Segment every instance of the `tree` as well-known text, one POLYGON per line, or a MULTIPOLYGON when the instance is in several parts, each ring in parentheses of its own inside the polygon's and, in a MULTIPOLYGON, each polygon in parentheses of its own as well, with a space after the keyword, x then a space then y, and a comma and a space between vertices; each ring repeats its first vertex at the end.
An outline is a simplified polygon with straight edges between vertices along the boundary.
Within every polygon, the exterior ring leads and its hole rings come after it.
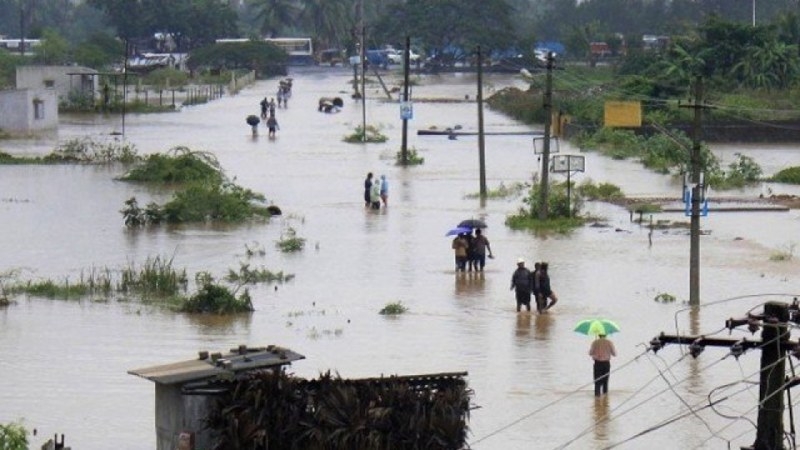
POLYGON ((299 17, 301 25, 314 36, 318 44, 325 48, 333 46, 342 48, 349 39, 348 35, 349 31, 355 24, 355 18, 351 13, 353 6, 353 1, 308 0, 304 0, 299 17))
POLYGON ((209 67, 217 69, 244 69, 257 71, 257 76, 272 76, 285 74, 285 65, 288 57, 285 51, 270 43, 258 40, 254 40, 246 43, 230 43, 214 44, 190 51, 189 66, 193 70, 203 67, 209 67))
POLYGON ((37 48, 34 59, 37 63, 54 65, 64 64, 70 61, 70 51, 68 42, 63 37, 53 30, 44 30, 41 43, 37 48))
POLYGON ((257 18, 261 24, 261 31, 265 36, 272 37, 276 37, 288 29, 293 24, 297 16, 300 11, 297 4, 292 0, 258 0, 257 4, 259 9, 257 14, 257 18))

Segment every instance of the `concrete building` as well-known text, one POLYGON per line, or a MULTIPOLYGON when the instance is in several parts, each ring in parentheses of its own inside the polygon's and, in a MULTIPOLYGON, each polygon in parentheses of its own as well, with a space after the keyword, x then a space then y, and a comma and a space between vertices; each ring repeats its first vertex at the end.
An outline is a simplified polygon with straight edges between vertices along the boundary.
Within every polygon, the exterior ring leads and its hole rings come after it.
POLYGON ((16 89, 54 89, 60 102, 67 100, 71 94, 87 95, 93 98, 99 91, 98 72, 93 69, 77 66, 18 66, 16 70, 16 89))
POLYGON ((58 128, 58 102, 55 90, 51 89, 16 89, 0 91, 0 131, 13 136, 32 136, 40 132, 58 128))
POLYGON ((238 375, 257 370, 279 369, 305 357, 288 349, 271 345, 265 348, 252 348, 242 345, 226 354, 201 352, 197 359, 133 370, 127 372, 155 382, 155 415, 157 442, 157 450, 194 449, 210 449, 214 437, 205 429, 203 421, 209 413, 215 391, 220 388, 214 382, 234 380, 238 375))

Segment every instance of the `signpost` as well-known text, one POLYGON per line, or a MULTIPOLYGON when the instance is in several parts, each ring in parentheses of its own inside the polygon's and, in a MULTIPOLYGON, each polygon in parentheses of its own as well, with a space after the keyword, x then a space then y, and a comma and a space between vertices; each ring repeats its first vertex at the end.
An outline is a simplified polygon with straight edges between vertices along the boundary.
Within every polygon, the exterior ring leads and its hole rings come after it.
POLYGON ((569 217, 571 217, 571 172, 585 172, 585 157, 581 155, 556 155, 551 158, 550 165, 550 172, 557 173, 567 173, 567 209, 569 217))

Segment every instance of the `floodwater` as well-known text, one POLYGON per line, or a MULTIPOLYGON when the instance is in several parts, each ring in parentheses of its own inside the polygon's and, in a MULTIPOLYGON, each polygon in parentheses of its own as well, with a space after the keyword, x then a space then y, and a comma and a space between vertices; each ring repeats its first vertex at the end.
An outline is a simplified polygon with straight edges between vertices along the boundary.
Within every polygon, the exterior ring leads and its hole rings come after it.
MULTIPOLYGON (((798 293, 798 261, 771 262, 773 253, 794 250, 800 226, 799 212, 711 213, 702 222, 700 311, 688 312, 689 238, 685 231, 650 232, 630 222, 626 210, 605 204, 587 204, 587 211, 605 218, 610 227, 586 227, 566 236, 543 237, 506 228, 503 220, 522 205, 520 197, 482 202, 468 196, 479 191, 477 138, 416 136, 416 129, 462 125, 467 132, 477 127, 475 103, 415 102, 408 142, 426 159, 423 165, 405 168, 393 165, 402 130, 398 103, 386 101, 382 89, 368 86, 367 121, 391 138, 387 143, 363 145, 341 142, 362 120, 361 103, 350 99, 347 69, 306 69, 294 71, 294 94, 287 109, 278 109, 278 138, 252 137, 244 116, 257 112, 260 99, 275 92, 277 80, 262 81, 234 96, 172 114, 126 116, 125 138, 144 154, 182 146, 214 153, 229 176, 282 208, 284 215, 269 222, 226 227, 197 225, 126 230, 119 212, 125 200, 135 195, 141 204, 168 199, 169 192, 115 181, 122 168, 85 166, 0 166, 0 273, 26 279, 74 280, 94 270, 116 269, 157 256, 173 258, 175 267, 222 276, 242 263, 297 275, 290 283, 251 288, 256 310, 252 315, 222 318, 178 314, 128 301, 61 301, 22 297, 0 312, 0 423, 18 420, 39 431, 32 448, 56 433, 66 435, 67 445, 82 450, 155 448, 153 383, 127 374, 127 370, 193 358, 198 350, 220 351, 239 345, 283 345, 307 356, 290 367, 297 376, 314 377, 328 369, 349 378, 467 371, 475 408, 470 417, 470 445, 475 449, 579 448, 734 448, 754 442, 759 354, 754 350, 735 360, 722 348, 709 348, 695 360, 677 345, 647 353, 647 342, 661 332, 713 335, 723 329, 725 318, 743 315, 770 300, 789 301, 798 293), (516 314, 509 282, 517 257, 550 262, 553 287, 561 299, 550 315, 516 314), (578 320, 598 316, 612 318, 623 330, 613 336, 619 355, 613 362, 609 396, 596 402, 591 385, 590 339, 571 331, 578 320), (494 255, 483 274, 455 274, 447 229, 472 216, 484 218, 494 255), (389 207, 377 213, 363 209, 362 182, 368 171, 386 175, 390 183, 389 207), (302 253, 282 254, 274 245, 291 228, 308 241, 302 253), (317 113, 317 98, 339 95, 348 100, 339 114, 317 113), (400 300, 410 311, 395 318, 377 314, 384 305, 400 300), (679 301, 664 304, 653 300, 658 293, 674 294, 679 301), (247 259, 246 248, 264 248, 265 255, 247 259), (711 409, 707 402, 728 397, 711 409)), ((615 182, 628 196, 680 196, 680 183, 629 162, 612 160, 586 152, 586 170, 572 179, 615 182)), ((489 188, 529 181, 539 167, 529 136, 486 136, 486 175, 489 188)), ((63 116, 58 135, 37 140, 0 142, 1 150, 14 154, 45 154, 59 141, 87 135, 100 141, 121 128, 120 117, 91 118, 63 116)), ((795 146, 716 146, 715 151, 729 163, 738 152, 756 157, 768 174, 800 162, 795 146)), ((475 98, 474 75, 427 76, 413 89, 414 98, 475 98)), ((485 114, 486 131, 522 131, 530 129, 488 109, 485 114)), ((522 83, 512 75, 488 75, 486 91, 522 83)), ((793 193, 787 186, 761 185, 744 191, 712 195, 757 195, 765 191, 793 193)), ((579 152, 562 141, 561 153, 579 152)), ((679 212, 663 218, 687 220, 679 212)))

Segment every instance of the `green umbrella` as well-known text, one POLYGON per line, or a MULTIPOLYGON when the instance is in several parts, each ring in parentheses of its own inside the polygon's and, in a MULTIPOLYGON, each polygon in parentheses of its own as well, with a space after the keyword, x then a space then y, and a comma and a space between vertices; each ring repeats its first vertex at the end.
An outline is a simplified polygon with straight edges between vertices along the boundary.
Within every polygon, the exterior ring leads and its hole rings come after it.
POLYGON ((603 319, 587 319, 579 322, 573 330, 577 332, 588 335, 609 335, 620 330, 618 325, 611 320, 603 319))

